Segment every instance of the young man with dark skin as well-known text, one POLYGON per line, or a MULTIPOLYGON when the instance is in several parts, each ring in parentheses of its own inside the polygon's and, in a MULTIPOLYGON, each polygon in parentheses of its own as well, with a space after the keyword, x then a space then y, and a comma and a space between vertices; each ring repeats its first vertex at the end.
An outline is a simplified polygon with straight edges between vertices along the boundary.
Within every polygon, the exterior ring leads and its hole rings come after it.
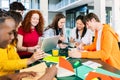
MULTIPOLYGON (((36 73, 34 72, 26 72, 14 74, 10 74, 13 72, 18 69, 18 70, 23 68, 28 65, 38 60, 39 59, 43 58, 43 55, 39 54, 43 52, 41 52, 35 53, 31 58, 27 59, 20 59, 14 48, 15 47, 10 47, 9 45, 14 38, 15 22, 13 18, 9 16, 1 16, 0 19, 0 73, 1 77, 3 75, 9 74, 6 76, 4 76, 0 78, 0 80, 21 80, 21 78, 25 77, 30 75, 35 76, 36 73)), ((38 80, 52 80, 55 75, 57 71, 57 68, 54 66, 51 67, 46 69, 46 73, 38 80)))

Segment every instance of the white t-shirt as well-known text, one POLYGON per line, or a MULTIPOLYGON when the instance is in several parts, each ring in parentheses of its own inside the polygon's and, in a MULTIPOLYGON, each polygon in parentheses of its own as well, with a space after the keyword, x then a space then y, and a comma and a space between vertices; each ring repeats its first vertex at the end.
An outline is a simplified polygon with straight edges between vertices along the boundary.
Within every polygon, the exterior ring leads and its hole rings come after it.
POLYGON ((101 49, 101 39, 102 29, 98 31, 98 36, 97 34, 98 38, 97 36, 96 48, 97 51, 101 49))
POLYGON ((76 39, 74 40, 77 42, 81 42, 87 45, 92 43, 93 32, 91 30, 87 29, 87 31, 83 37, 81 39, 81 35, 82 34, 78 33, 78 40, 76 37, 76 27, 71 30, 70 38, 76 39))

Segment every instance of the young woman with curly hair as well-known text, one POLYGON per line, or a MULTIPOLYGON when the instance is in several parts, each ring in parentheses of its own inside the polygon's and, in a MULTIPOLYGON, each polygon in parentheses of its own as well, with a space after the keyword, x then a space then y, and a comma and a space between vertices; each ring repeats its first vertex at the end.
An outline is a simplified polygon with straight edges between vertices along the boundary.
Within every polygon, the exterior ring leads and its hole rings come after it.
POLYGON ((23 23, 22 21, 22 25, 18 30, 18 41, 17 45, 19 56, 22 58, 29 58, 38 46, 39 47, 40 47, 39 42, 41 40, 39 40, 43 33, 44 24, 44 20, 41 12, 37 10, 32 10, 28 12, 24 18, 23 23))

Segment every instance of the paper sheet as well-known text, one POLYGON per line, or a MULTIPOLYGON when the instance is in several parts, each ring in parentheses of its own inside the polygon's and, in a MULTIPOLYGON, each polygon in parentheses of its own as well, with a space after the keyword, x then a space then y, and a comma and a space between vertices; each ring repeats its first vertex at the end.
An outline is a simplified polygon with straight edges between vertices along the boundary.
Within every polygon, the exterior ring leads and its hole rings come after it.
POLYGON ((57 76, 58 77, 62 77, 71 76, 75 74, 74 71, 74 70, 70 62, 65 59, 66 58, 59 57, 59 63, 57 69, 58 67, 57 76))
MULTIPOLYGON (((45 62, 38 64, 34 66, 24 69, 20 70, 20 72, 26 72, 33 71, 37 73, 37 76, 35 77, 28 77, 21 79, 24 80, 38 80, 38 78, 40 78, 45 72, 47 67, 45 63, 45 62)), ((55 80, 57 79, 52 79, 55 80)))

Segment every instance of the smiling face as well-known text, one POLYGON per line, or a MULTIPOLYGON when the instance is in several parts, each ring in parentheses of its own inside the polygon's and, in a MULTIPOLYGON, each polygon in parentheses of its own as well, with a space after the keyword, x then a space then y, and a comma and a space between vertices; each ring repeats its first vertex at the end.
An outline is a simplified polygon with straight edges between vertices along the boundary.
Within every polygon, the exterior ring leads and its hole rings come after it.
POLYGON ((0 31, 0 48, 6 48, 8 44, 10 44, 13 39, 14 39, 14 32, 13 32, 15 29, 15 23, 13 19, 6 19, 4 23, 1 23, 0 28, 1 26, 0 31))
POLYGON ((76 22, 77 29, 80 31, 81 30, 83 30, 84 26, 85 26, 81 20, 79 18, 76 22))
POLYGON ((61 18, 58 22, 58 26, 59 28, 63 28, 63 27, 65 23, 65 18, 61 18))
POLYGON ((39 22, 39 15, 36 13, 32 15, 31 20, 31 25, 33 26, 37 26, 39 22))

